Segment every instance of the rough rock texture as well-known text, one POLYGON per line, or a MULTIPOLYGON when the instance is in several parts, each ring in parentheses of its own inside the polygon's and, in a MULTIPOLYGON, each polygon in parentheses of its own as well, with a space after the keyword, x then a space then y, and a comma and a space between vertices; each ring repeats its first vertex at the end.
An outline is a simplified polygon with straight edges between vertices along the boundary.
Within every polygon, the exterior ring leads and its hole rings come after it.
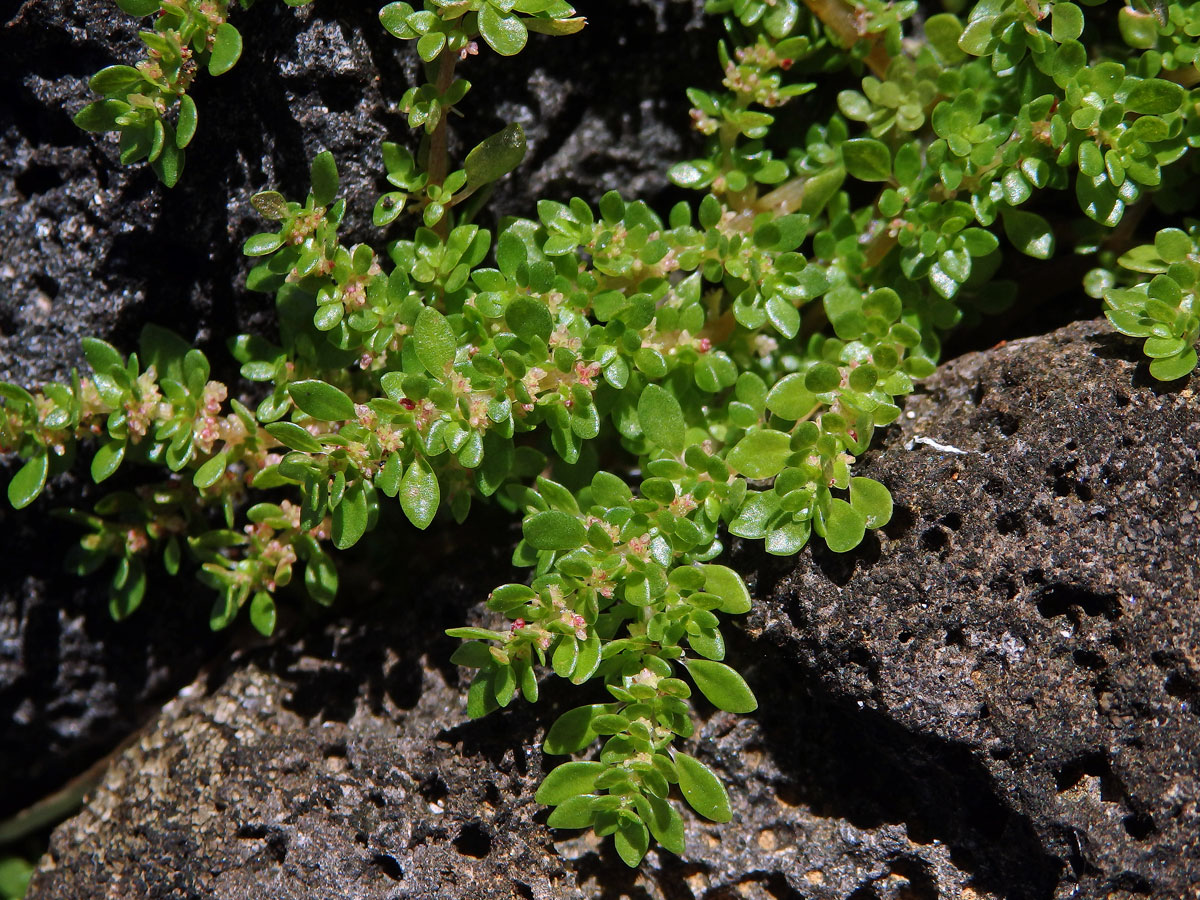
POLYGON ((553 686, 541 702, 468 724, 441 627, 464 616, 476 585, 505 578, 502 562, 463 549, 429 562, 431 575, 417 574, 406 599, 288 646, 245 654, 170 706, 152 733, 121 758, 83 813, 60 828, 34 882, 31 898, 537 898, 896 900, 1193 898, 1200 881, 1200 750, 1197 579, 1199 379, 1168 388, 1147 384, 1132 346, 1099 323, 1086 323, 956 361, 930 379, 861 470, 892 485, 898 515, 878 541, 847 557, 807 549, 798 560, 772 560, 739 550, 738 563, 754 576, 757 605, 731 652, 760 696, 760 713, 743 717, 707 711, 693 749, 728 778, 737 824, 718 828, 689 818, 687 858, 654 851, 637 873, 624 869, 609 844, 548 832, 530 798, 544 761, 532 745, 565 696, 553 686), (936 449, 913 438, 930 438, 965 453, 936 449))
MULTIPOLYGON (((118 166, 115 137, 86 135, 69 118, 92 99, 86 79, 102 66, 139 59, 136 23, 108 1, 27 0, 0 27, 0 233, 0 379, 39 383, 80 362, 79 338, 99 334, 132 347, 143 322, 157 320, 206 345, 248 328, 270 329, 264 297, 243 292, 241 242, 264 224, 247 202, 252 193, 272 186, 302 199, 308 188, 308 162, 318 150, 331 149, 340 164, 351 239, 373 237, 368 215, 384 184, 379 142, 412 137, 398 100, 419 75, 413 45, 393 39, 378 25, 378 3, 327 0, 294 10, 274 0, 234 15, 247 45, 236 69, 221 78, 198 77, 194 90, 200 124, 177 188, 164 190, 146 166, 118 166)), ((490 215, 532 215, 538 197, 595 199, 612 188, 653 202, 667 187, 664 172, 698 139, 691 130, 684 89, 719 77, 713 54, 717 23, 702 14, 703 0, 593 0, 576 5, 594 21, 578 35, 554 39, 537 35, 515 60, 484 51, 458 69, 473 85, 456 120, 451 151, 456 157, 511 120, 524 125, 531 150, 522 169, 503 183, 490 205, 490 215)))
POLYGON ((880 538, 845 556, 810 549, 799 562, 760 567, 758 593, 769 600, 753 612, 751 629, 780 646, 822 690, 915 737, 926 750, 934 812, 980 881, 1021 897, 1192 897, 1200 888, 1200 576, 1200 417, 1199 378, 1166 387, 1150 380, 1129 342, 1099 323, 1080 323, 1053 334, 958 359, 929 380, 861 471, 891 486, 898 513, 880 538), (923 437, 966 452, 945 451, 919 442, 923 437))
MULTIPOLYGON (((87 135, 74 127, 70 117, 91 100, 86 79, 105 65, 138 59, 137 24, 110 1, 29 0, 0 11, 0 292, 0 380, 35 386, 82 364, 78 339, 94 334, 130 350, 146 321, 170 326, 206 349, 219 377, 235 376, 222 341, 240 330, 273 331, 268 298, 244 292, 241 242, 263 225, 247 201, 252 192, 273 186, 303 197, 310 155, 328 147, 338 158, 355 238, 367 237, 370 208, 383 185, 379 141, 411 134, 396 104, 417 73, 411 45, 394 40, 377 25, 377 4, 324 0, 299 10, 268 0, 235 17, 246 38, 245 56, 231 73, 195 83, 200 123, 180 185, 165 191, 146 166, 119 167, 114 136, 87 135)), ((60 559, 78 532, 46 517, 54 506, 89 505, 100 494, 68 479, 48 491, 34 508, 16 513, 0 500, 0 723, 0 819, 56 788, 115 744, 166 696, 193 678, 201 662, 225 641, 208 635, 206 592, 183 585, 177 604, 150 604, 131 622, 116 627, 109 619, 103 577, 87 582, 62 574, 60 559)), ((473 83, 453 148, 459 154, 512 119, 525 125, 531 147, 524 169, 503 183, 492 202, 493 215, 531 214, 537 197, 598 196, 613 188, 664 204, 665 169, 693 141, 683 88, 713 80, 714 22, 702 16, 703 0, 592 0, 577 5, 594 23, 571 39, 535 38, 515 61, 484 52, 460 68, 473 83)), ((14 470, 0 462, 0 485, 14 470)))

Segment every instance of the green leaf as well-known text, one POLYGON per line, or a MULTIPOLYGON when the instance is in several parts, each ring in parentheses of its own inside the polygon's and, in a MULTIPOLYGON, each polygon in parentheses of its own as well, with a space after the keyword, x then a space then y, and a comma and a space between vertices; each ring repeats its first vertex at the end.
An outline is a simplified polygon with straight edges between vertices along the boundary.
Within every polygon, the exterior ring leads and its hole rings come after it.
POLYGON ((45 450, 32 457, 20 468, 9 483, 7 491, 8 498, 14 509, 21 509, 29 505, 43 490, 47 478, 49 463, 45 450))
POLYGON ((347 489, 341 501, 333 510, 331 516, 331 535, 335 546, 339 549, 347 549, 357 543, 366 530, 369 517, 367 494, 361 481, 357 481, 347 489))
POLYGON ((227 464, 227 455, 223 450, 208 460, 195 471, 193 478, 193 485, 200 489, 206 489, 214 485, 222 476, 225 472, 227 464))
POLYGON ((575 667, 570 679, 573 684, 579 685, 584 683, 594 675, 598 668, 602 658, 602 647, 598 636, 595 631, 589 631, 587 638, 580 644, 575 667))
POLYGON ((585 526, 576 516, 557 510, 549 510, 536 513, 525 520, 523 524, 524 539, 537 550, 572 550, 583 546, 587 538, 585 526))
POLYGON ((494 662, 490 668, 478 670, 469 687, 467 698, 467 714, 472 719, 477 719, 499 708, 495 692, 497 671, 494 662))
POLYGON ((848 174, 863 181, 875 182, 889 180, 892 173, 892 163, 891 154, 887 146, 880 141, 868 138, 854 138, 842 144, 843 163, 848 174))
POLYGON ((94 482, 98 484, 110 477, 119 467, 124 457, 126 444, 124 440, 111 440, 101 445, 92 459, 90 470, 94 482))
POLYGON ((1081 9, 1073 3, 1065 2, 1058 2, 1052 8, 1052 38, 1059 43, 1077 39, 1082 33, 1084 25, 1084 17, 1081 9))
POLYGON ((830 549, 836 552, 846 552, 858 546, 865 534, 866 516, 843 500, 834 498, 831 502, 830 512, 824 517, 825 539, 830 549))
POLYGON ((124 369, 125 361, 121 354, 109 344, 101 340, 89 337, 81 340, 82 349, 88 363, 97 375, 105 375, 114 369, 124 369))
POLYGON ((339 180, 336 164, 332 153, 324 150, 315 157, 310 167, 310 175, 311 189, 316 206, 327 207, 332 204, 338 192, 339 180))
POLYGON ((1165 115, 1175 112, 1183 104, 1185 91, 1179 84, 1159 78, 1149 78, 1137 82, 1129 92, 1125 105, 1128 111, 1143 115, 1165 115))
POLYGON ((169 188, 175 186, 183 169, 185 158, 185 152, 179 148, 175 134, 171 125, 167 124, 164 127, 164 142, 158 156, 151 161, 151 167, 162 183, 169 188))
POLYGON ((268 424, 263 429, 285 446, 291 449, 308 453, 318 453, 324 451, 323 447, 312 434, 302 427, 292 422, 281 421, 268 424))
POLYGON ((522 127, 516 123, 512 123, 487 138, 469 152, 464 163, 468 184, 475 188, 495 181, 512 171, 521 163, 527 152, 526 140, 522 127))
POLYGON ((433 520, 440 502, 440 488, 437 478, 428 462, 421 457, 414 460, 405 474, 400 486, 399 496, 404 513, 413 525, 422 530, 426 529, 433 520))
POLYGON ((243 245, 243 254, 252 257, 262 256, 273 252, 283 246, 283 236, 278 233, 262 233, 250 236, 243 245))
POLYGON ((146 582, 144 567, 139 559, 123 556, 119 562, 110 584, 109 609, 114 620, 121 621, 133 613, 140 605, 144 597, 146 582))
POLYGON ((546 825, 552 828, 569 829, 585 828, 591 826, 595 818, 595 811, 593 807, 593 802, 598 795, 588 793, 571 797, 556 807, 547 819, 546 825))
POLYGON ((1163 381, 1172 381, 1187 376, 1196 368, 1198 359, 1196 349, 1189 348, 1178 355, 1154 360, 1150 363, 1150 373, 1157 379, 1163 381))
POLYGON ((1154 237, 1154 248, 1160 258, 1168 263, 1182 262, 1196 250, 1192 240, 1183 230, 1176 228, 1166 228, 1159 231, 1154 237))
POLYGON ((310 597, 319 604, 326 606, 330 605, 336 597, 339 579, 336 568, 331 558, 322 552, 312 554, 307 561, 305 572, 305 587, 310 597))
POLYGON ((586 17, 576 16, 568 18, 530 18, 522 20, 529 31, 554 36, 563 36, 578 33, 586 26, 586 17))
POLYGON ((73 121, 76 126, 86 131, 93 132, 103 132, 117 130, 121 127, 115 120, 131 110, 130 104, 120 100, 109 99, 94 102, 86 106, 73 117, 73 121))
POLYGON ((723 565, 709 564, 700 567, 705 579, 705 591, 721 598, 721 604, 718 608, 723 612, 730 614, 743 614, 751 609, 751 597, 744 581, 738 573, 723 565))
POLYGON ((252 624, 262 635, 269 637, 273 633, 276 623, 276 607, 272 596, 263 590, 255 593, 250 605, 250 620, 252 624))
POLYGON ((652 815, 643 818, 656 841, 664 848, 677 855, 682 855, 685 850, 685 834, 683 820, 675 806, 668 800, 647 793, 645 797, 652 815))
POLYGON ((793 373, 784 377, 772 387, 766 398, 767 409, 785 419, 796 421, 812 413, 817 404, 816 396, 807 389, 805 375, 793 373))
POLYGON ((355 409, 353 401, 341 390, 323 381, 314 379, 293 382, 286 388, 296 406, 303 412, 315 419, 323 421, 345 421, 355 419, 355 409))
POLYGON ((566 755, 576 753, 593 743, 599 735, 591 726, 597 717, 608 713, 611 708, 603 704, 594 704, 573 709, 560 716, 550 728, 544 740, 542 749, 545 753, 553 755, 566 755))
POLYGON ((733 817, 727 793, 717 776, 706 766, 698 760, 680 751, 675 751, 673 755, 678 774, 680 788, 690 806, 699 814, 717 823, 729 822, 733 817))
POLYGON ((1052 229, 1046 220, 1039 215, 1020 210, 1002 208, 1001 212, 1005 232, 1012 244, 1024 254, 1039 259, 1049 259, 1054 253, 1055 239, 1052 229))
POLYGON ((236 28, 227 22, 223 22, 216 30, 208 64, 209 75, 220 76, 232 69, 239 59, 242 52, 242 37, 236 28))
POLYGON ((877 528, 887 524, 893 512, 893 502, 889 490, 882 484, 866 477, 855 477, 850 479, 850 505, 865 517, 867 528, 877 528))
POLYGON ((414 328, 413 335, 418 359, 429 373, 439 377, 443 376, 454 361, 456 350, 456 342, 453 330, 447 319, 438 311, 430 307, 424 307, 418 316, 414 328))
POLYGON ((791 452, 789 436, 782 432, 768 429, 751 432, 741 439, 728 454, 727 461, 736 472, 752 479, 763 479, 773 477, 783 469, 791 452))
POLYGON ((575 796, 591 793, 597 777, 604 771, 605 767, 601 762, 574 761, 562 764, 550 772, 540 786, 535 796, 537 803, 556 806, 575 796))
POLYGON ((748 685, 739 673, 724 663, 709 660, 693 659, 686 662, 689 673, 704 696, 718 708, 726 711, 738 713, 748 713, 757 709, 757 701, 748 685))
POLYGON ((289 216, 287 201, 283 195, 276 191, 261 191, 251 196, 251 204, 258 213, 268 220, 281 221, 289 216))
POLYGON ((496 52, 504 56, 510 56, 519 53, 525 45, 528 37, 526 26, 516 15, 502 13, 490 3, 486 3, 478 15, 478 27, 483 38, 496 52))
POLYGON ((548 341, 554 325, 553 318, 545 303, 531 297, 517 297, 505 309, 505 320, 512 331, 527 344, 536 339, 548 341))
POLYGON ((17 900, 26 896, 28 886, 34 871, 34 864, 18 856, 10 856, 0 860, 0 896, 9 900, 17 900))
POLYGON ((645 436, 651 443, 678 455, 683 452, 686 426, 682 409, 675 396, 657 384, 650 384, 644 388, 639 398, 637 409, 638 419, 645 436))
POLYGON ((649 843, 649 835, 645 824, 639 820, 634 821, 622 820, 614 836, 614 846, 621 859, 629 867, 634 868, 638 866, 648 849, 649 843))
POLYGON ((194 100, 188 95, 184 95, 181 99, 176 131, 176 146, 181 149, 187 146, 194 136, 197 126, 197 110, 194 100))
POLYGON ((113 65, 105 68, 96 73, 89 81, 89 88, 99 94, 116 97, 124 97, 146 86, 146 80, 140 71, 134 67, 122 65, 113 65))
POLYGON ((156 0, 117 0, 117 4, 120 9, 129 15, 140 18, 154 14, 160 9, 160 3, 156 0))

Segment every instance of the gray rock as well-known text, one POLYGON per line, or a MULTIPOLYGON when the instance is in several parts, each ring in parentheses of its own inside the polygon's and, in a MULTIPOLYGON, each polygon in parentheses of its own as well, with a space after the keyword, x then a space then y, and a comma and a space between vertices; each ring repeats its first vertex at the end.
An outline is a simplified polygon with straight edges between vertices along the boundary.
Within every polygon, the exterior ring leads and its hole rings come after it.
POLYGON ((1183 898, 1200 886, 1197 678, 1197 512, 1198 379, 1166 388, 1147 382, 1135 347, 1099 323, 1084 324, 953 361, 929 379, 860 470, 891 485, 898 512, 882 535, 850 556, 809 548, 798 559, 778 560, 735 547, 734 560, 753 578, 756 606, 730 651, 761 698, 760 712, 740 717, 705 709, 692 751, 724 774, 734 799, 735 823, 718 827, 689 818, 686 858, 654 850, 636 873, 623 868, 609 844, 547 830, 531 797, 544 763, 536 742, 556 711, 581 700, 550 682, 542 702, 469 723, 441 627, 460 619, 480 586, 504 579, 502 559, 484 560, 460 547, 412 582, 410 598, 284 646, 247 653, 170 705, 153 731, 119 760, 81 815, 60 827, 34 881, 31 898, 295 897, 414 898, 809 898, 813 900, 1183 898))

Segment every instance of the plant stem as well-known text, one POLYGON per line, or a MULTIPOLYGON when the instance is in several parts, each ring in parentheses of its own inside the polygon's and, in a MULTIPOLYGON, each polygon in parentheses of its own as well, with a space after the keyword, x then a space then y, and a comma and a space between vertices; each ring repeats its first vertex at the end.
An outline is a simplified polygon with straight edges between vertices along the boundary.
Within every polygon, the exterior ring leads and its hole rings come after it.
POLYGON ((867 65, 875 76, 884 79, 891 60, 885 48, 876 36, 860 33, 855 12, 850 5, 842 0, 804 0, 805 4, 813 15, 834 32, 848 50, 855 44, 864 40, 870 42, 870 50, 865 59, 867 65))
MULTIPOLYGON (((448 173, 448 121, 450 108, 443 108, 437 124, 430 138, 428 162, 428 183, 441 186, 448 173)), ((451 52, 443 52, 438 61, 438 70, 435 85, 438 95, 445 96, 453 80, 457 55, 451 52)))
MULTIPOLYGON (((443 184, 448 173, 448 123, 451 107, 443 107, 437 124, 430 138, 427 168, 428 184, 440 186, 443 184)), ((438 67, 435 85, 438 95, 444 97, 453 83, 454 71, 458 56, 453 52, 445 51, 438 57, 438 67)), ((449 229, 448 214, 436 223, 434 230, 443 240, 447 237, 449 229)))

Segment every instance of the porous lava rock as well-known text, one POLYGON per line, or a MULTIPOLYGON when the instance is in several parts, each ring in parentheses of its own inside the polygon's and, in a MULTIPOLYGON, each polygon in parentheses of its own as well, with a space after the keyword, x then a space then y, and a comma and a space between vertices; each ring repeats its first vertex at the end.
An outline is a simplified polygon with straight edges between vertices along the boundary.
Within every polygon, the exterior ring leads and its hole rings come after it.
MULTIPOLYGON (((311 155, 328 148, 338 159, 351 241, 377 238, 368 221, 376 197, 385 187, 379 143, 386 139, 414 142, 398 101, 420 73, 412 45, 395 40, 378 25, 378 3, 323 0, 298 9, 270 0, 233 14, 247 47, 236 69, 221 78, 199 77, 194 87, 200 122, 180 184, 167 191, 146 166, 120 167, 115 136, 86 135, 70 118, 92 99, 87 78, 106 65, 139 59, 138 23, 109 1, 29 0, 0 11, 0 348, 0 380, 35 387, 83 365, 79 339, 96 335, 129 352, 146 322, 173 328, 207 352, 217 377, 232 381, 238 375, 223 342, 240 331, 275 334, 269 297, 245 291, 242 241, 265 225, 248 203, 252 192, 273 187, 303 199, 311 155)), ((57 480, 32 508, 15 513, 0 499, 0 723, 0 820, 49 793, 114 746, 228 641, 207 633, 208 592, 160 578, 156 590, 174 592, 175 602, 154 604, 119 626, 110 621, 103 575, 86 582, 63 573, 61 559, 79 531, 46 515, 52 507, 88 507, 122 478, 92 490, 85 475, 57 480)), ((663 173, 699 139, 690 129, 684 88, 719 77, 712 55, 718 24, 702 14, 703 0, 591 0, 577 5, 593 21, 580 35, 556 39, 536 35, 516 60, 485 51, 459 68, 473 84, 452 135, 456 157, 511 120, 524 125, 530 149, 523 169, 500 184, 489 208, 490 223, 504 215, 533 215, 537 198, 598 197, 614 187, 665 208, 671 190, 663 173)), ((16 467, 0 462, 0 484, 6 484, 16 467)))
POLYGON ((626 870, 608 843, 548 830, 531 796, 546 764, 536 742, 556 713, 581 700, 548 681, 543 700, 470 723, 442 627, 466 619, 478 584, 511 578, 502 558, 454 548, 389 604, 282 645, 243 651, 170 704, 152 731, 119 759, 81 814, 58 829, 33 883, 30 898, 444 898, 805 898, 809 900, 1084 900, 1192 897, 1200 881, 1197 552, 1199 379, 1163 387, 1148 379, 1135 346, 1097 321, 951 361, 928 380, 859 468, 890 485, 897 505, 892 525, 851 555, 809 547, 797 559, 772 559, 736 546, 733 560, 750 577, 756 604, 729 650, 762 701, 755 715, 735 716, 703 708, 690 750, 722 773, 733 797, 734 823, 717 827, 688 816, 685 858, 654 849, 638 871, 626 870))

